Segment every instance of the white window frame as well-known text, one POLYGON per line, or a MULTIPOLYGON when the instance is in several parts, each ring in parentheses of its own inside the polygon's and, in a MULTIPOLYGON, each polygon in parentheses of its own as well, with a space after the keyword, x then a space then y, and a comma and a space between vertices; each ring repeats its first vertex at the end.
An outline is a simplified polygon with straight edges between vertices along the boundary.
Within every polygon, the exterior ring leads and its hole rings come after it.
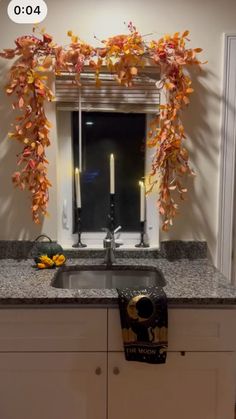
MULTIPOLYGON (((73 221, 72 217, 73 211, 72 207, 73 197, 72 181, 73 171, 73 154, 71 136, 71 112, 63 111, 57 111, 58 143, 58 239, 64 248, 71 248, 77 239, 77 233, 73 234, 72 229, 73 221)), ((146 233, 148 240, 151 249, 159 247, 159 215, 156 203, 158 198, 157 192, 153 192, 146 197, 146 233)), ((87 245, 87 249, 98 249, 103 247, 104 232, 82 232, 82 241, 87 245)), ((135 244, 139 243, 140 237, 140 232, 124 232, 121 230, 118 237, 122 243, 121 249, 136 249, 135 244)), ((146 147, 145 160, 145 174, 150 173, 154 149, 146 147)), ((149 123, 152 116, 147 114, 146 123, 146 130, 148 130, 149 123)))

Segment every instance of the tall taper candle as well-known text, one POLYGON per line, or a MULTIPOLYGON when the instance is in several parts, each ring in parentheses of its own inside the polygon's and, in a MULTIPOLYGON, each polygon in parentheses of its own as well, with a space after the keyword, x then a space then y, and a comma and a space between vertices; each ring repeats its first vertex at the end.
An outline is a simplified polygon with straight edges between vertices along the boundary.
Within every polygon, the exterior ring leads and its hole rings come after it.
POLYGON ((115 161, 114 156, 112 153, 110 156, 110 193, 113 194, 115 193, 115 161))
POLYGON ((77 208, 81 208, 81 196, 80 179, 80 172, 78 168, 75 168, 75 184, 76 200, 76 204, 77 208))
POLYGON ((145 189, 144 182, 142 181, 139 182, 140 188, 140 221, 143 222, 145 221, 145 189))

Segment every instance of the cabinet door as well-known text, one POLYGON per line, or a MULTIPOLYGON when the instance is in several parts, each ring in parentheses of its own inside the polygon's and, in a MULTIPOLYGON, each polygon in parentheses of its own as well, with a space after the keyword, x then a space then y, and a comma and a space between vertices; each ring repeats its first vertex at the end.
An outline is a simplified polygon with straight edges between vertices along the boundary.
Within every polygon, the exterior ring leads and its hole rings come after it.
POLYGON ((130 419, 130 417, 137 419, 151 418, 164 419, 234 419, 234 378, 233 353, 185 353, 184 357, 179 353, 168 353, 167 363, 163 365, 152 365, 125 361, 123 353, 109 353, 108 388, 109 393, 108 404, 109 419, 130 419))
POLYGON ((6 354, 0 353, 0 419, 104 419, 106 415, 106 353, 37 353, 16 353, 6 354))

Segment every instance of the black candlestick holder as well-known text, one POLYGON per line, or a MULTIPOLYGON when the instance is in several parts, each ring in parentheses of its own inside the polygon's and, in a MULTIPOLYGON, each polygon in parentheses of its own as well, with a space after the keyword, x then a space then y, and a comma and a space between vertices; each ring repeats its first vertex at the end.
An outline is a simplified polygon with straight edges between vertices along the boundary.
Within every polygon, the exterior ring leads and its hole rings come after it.
POLYGON ((115 227, 115 195, 114 193, 110 193, 110 208, 108 217, 109 221, 108 221, 110 233, 114 233, 115 227))
MULTIPOLYGON (((113 235, 116 227, 115 224, 116 221, 115 216, 115 195, 114 193, 110 193, 110 207, 108 217, 108 229, 113 235)), ((116 243, 115 242, 115 247, 120 247, 121 245, 122 244, 116 243)), ((108 231, 107 236, 108 238, 109 233, 108 231)))
POLYGON ((149 247, 149 244, 146 243, 144 238, 145 234, 145 223, 146 222, 142 221, 140 223, 140 243, 135 245, 135 247, 140 248, 145 248, 149 247))
POLYGON ((87 247, 87 245, 82 243, 81 240, 81 208, 77 208, 77 221, 76 219, 77 223, 77 228, 78 238, 78 242, 72 245, 73 248, 83 248, 87 247))

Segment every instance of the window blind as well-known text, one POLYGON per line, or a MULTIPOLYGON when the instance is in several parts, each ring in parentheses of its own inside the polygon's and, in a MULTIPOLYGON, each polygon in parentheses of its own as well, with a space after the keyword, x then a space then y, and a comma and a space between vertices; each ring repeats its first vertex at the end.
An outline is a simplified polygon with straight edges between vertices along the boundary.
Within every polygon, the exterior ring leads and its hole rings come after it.
POLYGON ((155 67, 155 73, 152 67, 142 70, 142 75, 135 78, 133 87, 127 87, 119 85, 113 75, 104 71, 100 73, 101 86, 97 87, 95 83, 95 75, 91 72, 81 73, 81 87, 74 83, 74 74, 68 73, 62 73, 56 77, 55 86, 57 109, 61 110, 76 111, 80 110, 80 103, 82 111, 126 112, 143 113, 157 113, 159 109, 160 99, 160 93, 156 85, 159 78, 155 67))

